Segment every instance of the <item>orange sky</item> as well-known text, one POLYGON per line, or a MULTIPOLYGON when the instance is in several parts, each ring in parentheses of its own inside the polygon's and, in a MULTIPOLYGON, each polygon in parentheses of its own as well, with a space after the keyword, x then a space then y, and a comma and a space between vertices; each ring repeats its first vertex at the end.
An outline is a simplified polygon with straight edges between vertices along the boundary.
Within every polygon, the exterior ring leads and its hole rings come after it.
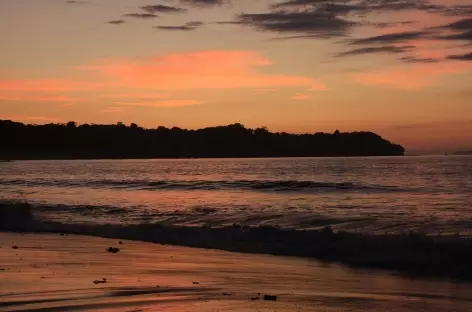
POLYGON ((78 1, 46 0, 0 0, 0 118, 33 123, 63 122, 98 123, 135 122, 148 128, 160 125, 194 128, 240 122, 250 127, 265 126, 274 131, 302 132, 372 130, 412 150, 441 151, 472 148, 472 1, 468 0, 404 0, 330 1, 328 5, 322 1, 228 0, 100 0, 78 1))

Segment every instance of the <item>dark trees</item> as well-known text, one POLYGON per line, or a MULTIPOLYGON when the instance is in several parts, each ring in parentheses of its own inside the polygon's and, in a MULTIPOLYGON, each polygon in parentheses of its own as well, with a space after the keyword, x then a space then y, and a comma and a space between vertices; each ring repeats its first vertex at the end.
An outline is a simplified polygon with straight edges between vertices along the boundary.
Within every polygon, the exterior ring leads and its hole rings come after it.
POLYGON ((322 133, 304 134, 272 133, 265 128, 249 129, 240 124, 207 128, 196 130, 188 130, 175 127, 170 129, 162 126, 155 129, 144 129, 133 123, 130 127, 120 123, 113 125, 77 125, 74 121, 63 124, 29 125, 0 119, 0 159, 53 159, 106 158, 149 158, 236 157, 307 157, 330 156, 398 156, 404 154, 404 149, 399 145, 393 144, 372 132, 364 132, 342 133, 337 131, 333 134, 322 133))

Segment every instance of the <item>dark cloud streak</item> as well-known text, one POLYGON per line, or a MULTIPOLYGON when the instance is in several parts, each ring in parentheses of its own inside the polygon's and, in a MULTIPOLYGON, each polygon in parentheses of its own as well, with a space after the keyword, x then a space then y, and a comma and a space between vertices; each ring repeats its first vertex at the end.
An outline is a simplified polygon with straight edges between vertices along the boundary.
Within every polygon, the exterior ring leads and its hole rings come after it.
POLYGON ((150 14, 161 13, 186 13, 189 11, 187 10, 188 9, 171 6, 163 5, 148 5, 140 7, 142 10, 150 14))
POLYGON ((189 22, 183 25, 177 26, 155 26, 154 28, 161 30, 174 31, 191 31, 195 30, 203 25, 204 25, 204 23, 199 21, 192 21, 194 22, 189 22))
POLYGON ((398 59, 399 60, 406 63, 437 63, 441 61, 439 59, 427 58, 419 58, 410 56, 406 56, 398 59))
POLYGON ((437 37, 438 39, 447 40, 461 40, 472 41, 472 30, 470 30, 465 32, 454 34, 446 35, 437 37))
POLYGON ((456 30, 472 30, 472 18, 468 18, 464 19, 442 26, 442 28, 448 28, 456 30))
POLYGON ((125 20, 121 20, 123 19, 119 20, 113 20, 106 22, 109 24, 113 25, 117 25, 124 24, 125 22, 125 20))
POLYGON ((423 11, 436 14, 449 15, 458 15, 456 16, 472 14, 472 5, 444 5, 434 4, 427 0, 362 0, 358 1, 348 0, 290 0, 277 3, 271 6, 272 9, 280 9, 301 8, 306 9, 315 8, 320 11, 325 11, 338 14, 361 14, 363 15, 371 13, 414 10, 423 11))
POLYGON ((142 19, 150 19, 157 18, 158 16, 158 15, 147 13, 128 13, 130 14, 125 14, 122 16, 127 17, 142 19))
POLYGON ((226 0, 180 0, 180 3, 190 6, 195 7, 205 8, 206 7, 220 6, 231 1, 226 0))
POLYGON ((372 44, 385 43, 391 43, 402 42, 420 38, 424 38, 431 33, 424 31, 415 31, 413 32, 407 32, 393 33, 382 35, 363 38, 359 38, 350 40, 349 43, 351 45, 372 44))
POLYGON ((72 0, 67 0, 69 1, 65 1, 65 3, 73 5, 81 5, 90 4, 90 2, 88 1, 72 0))
POLYGON ((453 60, 470 61, 472 61, 472 52, 469 53, 461 55, 452 55, 448 56, 448 59, 453 60))
POLYGON ((395 46, 381 46, 379 47, 368 47, 356 49, 340 53, 335 56, 338 57, 344 57, 348 56, 361 55, 379 53, 386 53, 391 54, 404 53, 410 51, 416 47, 412 46, 403 46, 399 47, 395 46))
MULTIPOLYGON (((287 0, 270 5, 271 11, 262 13, 244 13, 237 15, 235 19, 236 23, 252 27, 259 30, 283 33, 285 32, 304 33, 309 36, 316 34, 315 38, 328 38, 348 33, 357 26, 370 26, 384 28, 392 25, 392 23, 364 21, 370 13, 395 12, 409 10, 427 12, 433 14, 450 14, 454 11, 456 15, 467 14, 472 5, 445 5, 435 4, 428 0, 287 0)), ((395 34, 389 35, 392 41, 411 40, 426 34, 423 32, 417 32, 410 37, 398 38, 395 34)), ((377 39, 389 41, 388 36, 377 39)), ((398 24, 405 24, 413 22, 401 22, 398 24)))
POLYGON ((339 36, 345 33, 357 23, 329 14, 314 11, 292 12, 281 11, 279 12, 250 14, 242 13, 237 17, 237 21, 243 25, 251 26, 257 29, 262 30, 283 33, 304 33, 310 35, 317 34, 326 38, 335 37, 339 36))
POLYGON ((446 29, 451 31, 455 33, 452 33, 438 36, 434 39, 447 40, 472 41, 472 18, 465 18, 467 19, 462 19, 452 23, 435 28, 438 29, 446 29))

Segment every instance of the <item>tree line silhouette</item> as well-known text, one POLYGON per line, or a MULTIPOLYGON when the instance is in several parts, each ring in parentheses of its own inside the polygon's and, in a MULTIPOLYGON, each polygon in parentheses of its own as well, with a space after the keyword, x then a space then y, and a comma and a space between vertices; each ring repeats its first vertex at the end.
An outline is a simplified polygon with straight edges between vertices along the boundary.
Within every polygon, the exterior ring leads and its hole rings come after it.
POLYGON ((87 124, 79 125, 73 121, 63 124, 28 125, 8 120, 0 120, 0 159, 75 159, 122 158, 163 158, 274 157, 317 157, 340 156, 399 156, 404 154, 404 147, 392 143, 371 132, 362 132, 342 133, 338 131, 331 134, 326 133, 304 134, 275 133, 268 131, 265 127, 253 129, 247 128, 238 123, 226 126, 211 127, 197 130, 189 130, 176 127, 168 128, 161 126, 155 129, 144 129, 133 122, 129 127, 121 123, 109 125, 87 124))

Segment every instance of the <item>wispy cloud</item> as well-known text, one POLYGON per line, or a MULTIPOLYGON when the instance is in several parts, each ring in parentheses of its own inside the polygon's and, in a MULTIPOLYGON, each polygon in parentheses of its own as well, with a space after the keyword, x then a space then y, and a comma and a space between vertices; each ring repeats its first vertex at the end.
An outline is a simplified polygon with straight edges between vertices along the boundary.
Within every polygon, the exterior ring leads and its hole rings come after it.
POLYGON ((3 120, 9 120, 27 122, 56 122, 60 121, 56 118, 52 117, 41 116, 19 115, 0 115, 0 119, 3 120))
POLYGON ((243 13, 237 16, 237 22, 242 25, 251 26, 257 29, 267 31, 282 33, 302 33, 310 35, 314 35, 325 38, 336 37, 344 34, 357 23, 341 17, 316 11, 277 11, 279 12, 261 13, 243 13))
POLYGON ((450 75, 460 74, 472 72, 472 63, 463 64, 457 61, 455 62, 445 62, 429 64, 428 63, 420 64, 422 63, 414 64, 408 67, 398 68, 395 67, 369 71, 355 73, 349 74, 356 82, 367 85, 393 88, 409 90, 419 90, 437 84, 441 79, 450 75))
POLYGON ((158 15, 147 13, 128 13, 130 14, 125 14, 122 16, 127 17, 128 17, 140 19, 153 19, 158 17, 158 15))
POLYGON ((32 99, 41 102, 49 102, 64 103, 77 102, 78 100, 79 99, 67 96, 63 96, 57 95, 59 96, 41 96, 35 99, 32 99))
POLYGON ((0 91, 8 91, 13 92, 17 91, 22 92, 56 92, 67 91, 82 90, 99 89, 110 86, 106 83, 78 81, 61 79, 37 79, 35 80, 0 80, 0 91))
POLYGON ((408 41, 414 39, 421 38, 425 37, 431 33, 424 31, 414 31, 412 32, 408 32, 392 33, 381 35, 354 39, 347 41, 349 44, 354 45, 379 44, 403 42, 408 41))
POLYGON ((210 7, 223 5, 223 4, 231 2, 232 1, 224 0, 180 0, 180 3, 191 6, 198 7, 210 7))
POLYGON ((309 100, 313 98, 313 95, 309 94, 297 93, 299 94, 295 94, 291 99, 299 101, 305 101, 309 100))
POLYGON ((315 89, 327 89, 323 83, 312 78, 303 76, 268 74, 260 72, 258 68, 271 66, 272 62, 263 56, 253 51, 225 50, 211 50, 202 52, 177 53, 144 58, 116 59, 104 59, 90 65, 76 68, 87 71, 103 79, 107 79, 112 84, 138 88, 148 88, 164 90, 203 89, 248 88, 283 87, 304 86, 315 89))
POLYGON ((442 35, 435 37, 438 39, 448 40, 471 41, 472 43, 472 18, 462 19, 442 26, 438 28, 446 29, 453 32, 442 35))
POLYGON ((43 103, 60 103, 70 105, 74 103, 79 101, 79 99, 74 97, 64 95, 60 95, 48 94, 33 92, 35 93, 15 92, 4 92, 0 94, 0 102, 20 102, 43 103))
POLYGON ((114 93, 110 94, 103 94, 102 97, 105 98, 117 99, 138 100, 145 100, 162 99, 166 99, 170 97, 170 94, 166 93, 114 93))
POLYGON ((203 22, 195 21, 191 22, 190 22, 183 24, 185 25, 173 26, 155 26, 155 28, 160 30, 179 31, 190 31, 195 30, 200 27, 204 24, 203 22))
MULTIPOLYGON (((175 99, 171 98, 186 90, 205 89, 272 89, 301 87, 311 91, 327 90, 326 86, 322 81, 306 76, 281 74, 269 73, 261 69, 273 67, 272 62, 261 54, 254 51, 226 50, 210 50, 186 53, 174 53, 147 57, 127 58, 111 58, 98 60, 92 64, 69 68, 80 72, 83 81, 59 79, 13 80, 0 80, 0 101, 16 101, 71 104, 89 101, 87 98, 90 91, 102 98, 105 104, 111 104, 115 107, 177 107, 201 104, 200 99, 175 99)), ((117 112, 117 110, 108 108, 108 112, 117 112)))
POLYGON ((405 56, 398 59, 406 63, 436 63, 441 61, 442 60, 431 58, 419 58, 411 56, 405 56))
MULTIPOLYGON (((431 0, 287 0, 272 4, 267 12, 246 12, 236 15, 233 21, 219 22, 247 26, 257 30, 274 33, 280 36, 272 39, 278 40, 299 39, 333 39, 342 37, 347 39, 337 42, 343 45, 354 45, 365 46, 345 52, 341 52, 334 55, 346 57, 363 54, 388 53, 411 53, 404 58, 394 58, 403 62, 412 63, 426 62, 427 57, 419 57, 414 51, 412 40, 471 40, 472 32, 470 15, 472 11, 472 4, 467 3, 459 4, 454 4, 447 1, 431 0), (360 28, 365 33, 375 33, 369 36, 358 37, 360 28), (437 27, 442 22, 449 23, 442 27, 437 27), (387 21, 379 21, 380 17, 390 19, 387 21), (375 34, 376 30, 382 30, 382 34, 375 34), (415 20, 415 30, 411 27, 415 20)), ((442 48, 447 51, 447 46, 442 48)))
POLYGON ((82 5, 91 3, 89 1, 81 0, 68 0, 66 1, 65 2, 65 3, 75 5, 82 5))
POLYGON ((142 6, 141 9, 150 14, 163 13, 187 13, 188 9, 178 7, 163 5, 145 5, 147 6, 142 6))
POLYGON ((458 41, 462 40, 467 41, 471 41, 472 43, 472 30, 469 30, 464 32, 451 34, 439 36, 437 37, 438 39, 449 40, 454 40, 458 41))
POLYGON ((368 47, 355 49, 340 53, 335 56, 338 57, 343 57, 357 55, 361 55, 379 53, 385 53, 389 54, 404 53, 410 51, 416 47, 413 46, 382 46, 378 47, 368 47))
POLYGON ((110 106, 105 108, 101 110, 100 111, 100 112, 105 113, 122 113, 126 110, 125 109, 124 107, 110 106))
POLYGON ((467 19, 462 19, 457 21, 443 26, 443 27, 448 28, 450 28, 456 30, 468 30, 472 29, 472 18, 465 18, 467 19))
POLYGON ((198 105, 203 103, 201 101, 193 100, 163 100, 165 101, 161 101, 139 102, 115 102, 115 105, 119 106, 136 107, 148 107, 152 108, 173 107, 180 107, 198 105))
POLYGON ((470 53, 468 53, 460 55, 452 55, 448 56, 449 59, 454 60, 471 61, 472 61, 472 52, 470 53))
POLYGON ((112 20, 107 22, 108 24, 117 25, 124 24, 125 22, 125 20, 121 19, 119 20, 112 20))
POLYGON ((472 10, 472 5, 462 4, 464 5, 457 4, 435 3, 428 0, 365 0, 361 1, 349 0, 288 0, 272 5, 272 9, 282 9, 299 8, 315 10, 332 14, 353 15, 359 15, 363 16, 370 13, 392 12, 418 10, 436 14, 451 15, 462 15, 471 14, 472 10))

